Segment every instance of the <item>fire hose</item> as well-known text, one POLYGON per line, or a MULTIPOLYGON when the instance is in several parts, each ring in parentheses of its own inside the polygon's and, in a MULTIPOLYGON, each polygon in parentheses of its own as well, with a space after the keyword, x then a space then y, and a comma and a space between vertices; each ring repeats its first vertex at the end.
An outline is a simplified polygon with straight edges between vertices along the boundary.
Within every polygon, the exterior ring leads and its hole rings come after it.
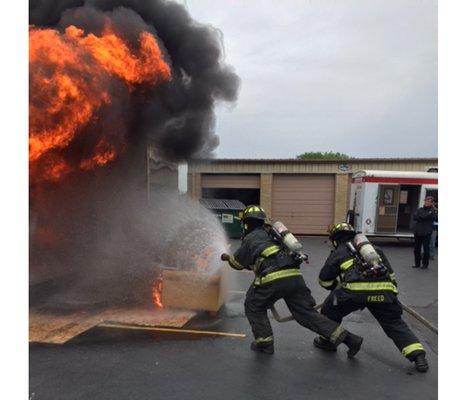
MULTIPOLYGON (((438 335, 438 328, 425 318, 421 315, 411 308, 400 302, 403 309, 404 310, 413 317, 420 322, 430 330, 438 335)), ((274 304, 270 309, 273 316, 276 321, 280 323, 286 322, 294 320, 294 318, 292 315, 286 316, 280 316, 274 304)), ((322 303, 315 306, 314 307, 315 310, 319 310, 322 306, 322 303)))
MULTIPOLYGON (((294 320, 294 317, 291 315, 283 317, 281 316, 280 315, 275 307, 275 305, 272 305, 270 309, 273 316, 276 321, 281 323, 290 321, 294 320)), ((322 306, 323 303, 322 303, 315 306, 314 307, 315 310, 319 310, 322 306)))

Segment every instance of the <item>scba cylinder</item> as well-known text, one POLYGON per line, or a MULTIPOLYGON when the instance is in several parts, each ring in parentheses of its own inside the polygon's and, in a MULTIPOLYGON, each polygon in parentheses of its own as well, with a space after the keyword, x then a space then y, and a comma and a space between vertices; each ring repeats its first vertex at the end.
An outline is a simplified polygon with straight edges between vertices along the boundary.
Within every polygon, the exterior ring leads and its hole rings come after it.
POLYGON ((381 260, 379 255, 373 246, 365 235, 361 234, 356 234, 353 241, 355 247, 366 262, 371 265, 379 264, 381 260))
POLYGON ((275 231, 281 236, 283 243, 290 251, 294 252, 298 252, 302 250, 302 245, 283 223, 279 221, 278 221, 272 224, 272 226, 275 231))

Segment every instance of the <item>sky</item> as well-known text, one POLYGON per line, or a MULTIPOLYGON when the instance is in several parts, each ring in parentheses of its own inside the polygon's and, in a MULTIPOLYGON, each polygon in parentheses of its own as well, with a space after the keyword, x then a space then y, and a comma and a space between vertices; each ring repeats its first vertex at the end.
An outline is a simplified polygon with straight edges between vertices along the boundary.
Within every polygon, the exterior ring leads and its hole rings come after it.
POLYGON ((221 141, 215 153, 218 158, 290 158, 307 151, 339 151, 354 157, 437 157, 437 2, 430 0, 268 0, 184 0, 189 12, 198 21, 209 24, 221 30, 225 51, 225 62, 232 66, 242 80, 238 101, 233 105, 218 104, 217 109, 216 132, 221 141))

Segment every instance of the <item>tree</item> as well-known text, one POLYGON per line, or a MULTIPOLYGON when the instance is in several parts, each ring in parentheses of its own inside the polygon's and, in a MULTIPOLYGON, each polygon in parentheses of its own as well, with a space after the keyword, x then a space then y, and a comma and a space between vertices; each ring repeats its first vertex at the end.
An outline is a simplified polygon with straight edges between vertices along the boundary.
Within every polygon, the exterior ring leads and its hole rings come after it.
POLYGON ((299 155, 297 155, 297 159, 304 160, 326 159, 348 159, 351 157, 346 154, 338 152, 328 151, 330 152, 306 152, 299 155))

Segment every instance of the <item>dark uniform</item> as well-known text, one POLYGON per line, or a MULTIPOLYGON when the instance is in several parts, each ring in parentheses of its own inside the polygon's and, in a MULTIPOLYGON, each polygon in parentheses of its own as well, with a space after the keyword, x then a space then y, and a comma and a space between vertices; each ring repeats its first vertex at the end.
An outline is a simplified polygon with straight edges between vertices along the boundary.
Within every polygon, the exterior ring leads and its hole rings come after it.
POLYGON ((259 345, 269 345, 273 353, 273 332, 266 312, 278 300, 283 298, 296 321, 303 326, 323 336, 333 344, 337 345, 343 341, 351 349, 347 352, 350 357, 356 354, 362 344, 362 339, 348 332, 338 323, 333 321, 322 315, 313 308, 316 303, 299 270, 300 262, 288 254, 268 232, 262 224, 246 234, 239 249, 227 259, 231 267, 238 270, 247 269, 255 271, 256 278, 247 292, 245 303, 245 312, 252 329, 255 339, 252 347, 259 345))
POLYGON ((413 362, 419 354, 425 354, 424 348, 412 331, 402 319, 402 308, 397 298, 398 291, 393 270, 384 254, 380 249, 376 249, 388 271, 381 276, 372 278, 364 278, 359 271, 357 260, 342 241, 329 256, 319 275, 319 282, 322 287, 332 291, 325 301, 322 308, 321 313, 338 323, 347 315, 356 310, 367 308, 377 320, 385 332, 393 341, 403 355, 413 362))
POLYGON ((413 218, 415 222, 414 229, 414 251, 415 263, 414 268, 419 268, 421 265, 421 258, 422 260, 422 268, 424 269, 428 267, 430 255, 430 244, 432 232, 434 228, 434 222, 438 222, 438 214, 436 208, 432 206, 429 207, 423 206, 416 211, 413 218), (423 255, 421 255, 421 247, 423 251, 423 255))

